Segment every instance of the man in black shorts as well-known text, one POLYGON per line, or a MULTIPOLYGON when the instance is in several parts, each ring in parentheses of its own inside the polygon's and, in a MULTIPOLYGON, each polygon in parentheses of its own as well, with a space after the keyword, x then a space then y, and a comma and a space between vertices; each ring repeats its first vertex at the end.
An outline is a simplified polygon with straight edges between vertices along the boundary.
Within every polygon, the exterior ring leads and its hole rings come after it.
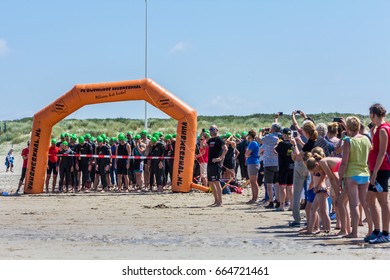
POLYGON ((222 188, 220 183, 221 171, 221 164, 224 160, 224 158, 227 152, 227 148, 223 141, 218 135, 218 129, 216 125, 212 125, 210 128, 210 134, 211 138, 207 141, 208 147, 209 145, 208 164, 207 168, 208 178, 209 183, 211 186, 213 195, 214 195, 215 202, 209 206, 213 207, 222 207, 222 188))

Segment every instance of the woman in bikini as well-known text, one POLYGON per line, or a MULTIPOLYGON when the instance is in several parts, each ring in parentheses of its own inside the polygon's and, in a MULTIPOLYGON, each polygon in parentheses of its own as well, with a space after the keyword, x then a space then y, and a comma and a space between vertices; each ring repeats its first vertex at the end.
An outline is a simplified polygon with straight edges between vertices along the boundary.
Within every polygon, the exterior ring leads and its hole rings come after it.
POLYGON ((310 216, 308 222, 307 230, 301 233, 313 234, 311 233, 318 233, 318 230, 314 231, 315 224, 318 224, 318 217, 321 218, 324 233, 329 233, 331 228, 331 222, 328 213, 327 199, 329 195, 329 191, 325 183, 326 173, 319 164, 320 160, 324 159, 325 155, 323 149, 320 147, 315 147, 311 152, 307 154, 308 158, 306 161, 306 165, 308 169, 312 176, 311 184, 312 186, 311 191, 315 194, 313 202, 311 208, 310 212, 310 216))
POLYGON ((348 196, 351 215, 351 220, 352 232, 345 236, 347 238, 358 238, 358 225, 360 216, 359 209, 359 203, 361 204, 365 213, 368 226, 368 236, 373 230, 373 226, 370 212, 366 200, 370 176, 367 163, 368 159, 368 155, 371 147, 371 143, 368 138, 359 133, 360 125, 360 120, 356 117, 352 116, 347 118, 346 123, 348 136, 343 139, 343 155, 342 162, 339 169, 339 186, 342 186, 343 180, 346 187, 348 196))

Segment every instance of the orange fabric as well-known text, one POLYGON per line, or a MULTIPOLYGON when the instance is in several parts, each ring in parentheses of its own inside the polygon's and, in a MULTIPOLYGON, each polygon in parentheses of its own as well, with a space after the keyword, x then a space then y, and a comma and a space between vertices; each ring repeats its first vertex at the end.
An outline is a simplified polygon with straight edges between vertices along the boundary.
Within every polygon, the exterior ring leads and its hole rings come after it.
POLYGON ((196 143, 197 115, 196 111, 149 78, 148 79, 136 80, 117 82, 110 82, 94 84, 82 84, 74 86, 71 90, 34 115, 29 156, 24 192, 31 194, 43 193, 48 154, 48 149, 53 126, 64 118, 86 105, 93 104, 134 100, 144 100, 178 121, 177 133, 173 171, 172 192, 189 192, 191 188, 196 143))

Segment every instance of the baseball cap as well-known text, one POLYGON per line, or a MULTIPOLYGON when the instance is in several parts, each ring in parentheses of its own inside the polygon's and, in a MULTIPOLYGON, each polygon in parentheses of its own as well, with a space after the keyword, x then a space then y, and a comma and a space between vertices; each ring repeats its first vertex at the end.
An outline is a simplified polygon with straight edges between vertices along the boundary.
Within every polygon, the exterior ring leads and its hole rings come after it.
POLYGON ((291 134, 291 129, 287 127, 285 127, 284 129, 283 127, 282 134, 291 134))

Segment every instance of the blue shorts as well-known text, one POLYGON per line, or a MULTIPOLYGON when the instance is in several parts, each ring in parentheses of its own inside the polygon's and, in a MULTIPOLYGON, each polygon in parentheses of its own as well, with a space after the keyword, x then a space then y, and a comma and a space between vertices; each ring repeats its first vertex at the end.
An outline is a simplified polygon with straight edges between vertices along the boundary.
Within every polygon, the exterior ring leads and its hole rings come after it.
POLYGON ((353 176, 349 178, 353 179, 358 185, 359 185, 368 183, 370 178, 369 176, 353 176))
POLYGON ((314 188, 307 191, 307 202, 312 203, 313 203, 314 200, 316 195, 314 191, 314 188))

